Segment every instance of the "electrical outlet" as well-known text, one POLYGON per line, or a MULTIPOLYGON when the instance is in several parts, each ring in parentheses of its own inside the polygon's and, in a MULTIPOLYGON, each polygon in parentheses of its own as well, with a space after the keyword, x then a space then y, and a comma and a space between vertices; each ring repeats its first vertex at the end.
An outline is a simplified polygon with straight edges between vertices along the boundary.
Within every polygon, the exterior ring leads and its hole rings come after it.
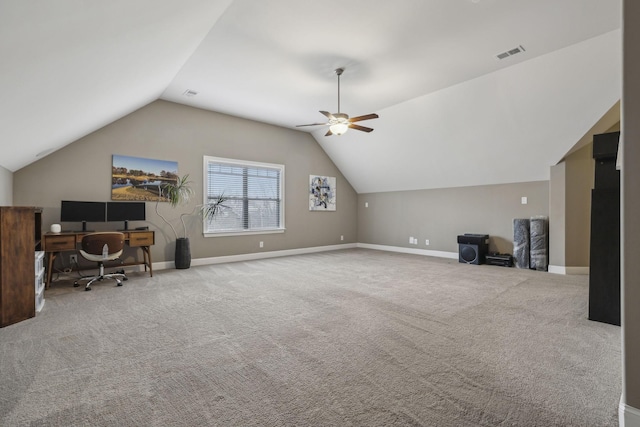
POLYGON ((77 264, 77 255, 75 254, 71 254, 69 257, 70 263, 73 264, 77 264))
POLYGON ((430 240, 428 239, 425 240, 425 244, 426 246, 430 245, 430 240))
POLYGON ((259 247, 262 248, 264 247, 264 242, 262 241, 259 242, 259 247))
POLYGON ((342 234, 340 237, 341 242, 342 241, 344 240, 344 236, 342 234))

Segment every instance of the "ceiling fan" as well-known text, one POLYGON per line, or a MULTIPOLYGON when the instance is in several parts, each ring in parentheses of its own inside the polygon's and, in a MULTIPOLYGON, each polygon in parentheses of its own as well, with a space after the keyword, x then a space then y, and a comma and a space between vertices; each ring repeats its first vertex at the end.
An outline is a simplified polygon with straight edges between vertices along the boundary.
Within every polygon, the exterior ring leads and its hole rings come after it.
POLYGON ((340 112, 340 77, 344 71, 344 68, 339 68, 334 71, 338 77, 338 113, 332 113, 325 111, 319 111, 330 120, 326 123, 317 123, 301 125, 295 127, 315 126, 322 125, 329 126, 329 129, 325 136, 338 135, 344 134, 349 128, 365 132, 370 132, 374 129, 355 124, 355 122, 378 118, 378 114, 374 113, 351 118, 346 114, 340 112))

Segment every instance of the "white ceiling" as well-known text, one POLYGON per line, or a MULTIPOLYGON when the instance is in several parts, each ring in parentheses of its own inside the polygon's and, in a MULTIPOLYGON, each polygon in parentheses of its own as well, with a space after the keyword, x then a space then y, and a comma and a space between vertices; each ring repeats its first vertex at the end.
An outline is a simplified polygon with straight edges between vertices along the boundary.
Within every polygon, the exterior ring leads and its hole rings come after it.
POLYGON ((620 97, 620 0, 399 0, 394 2, 282 0, 114 0, 106 2, 82 2, 75 0, 44 2, 0 0, 0 165, 14 171, 159 98, 295 129, 295 125, 324 121, 318 110, 337 111, 336 67, 347 68, 341 79, 341 110, 353 116, 377 112, 381 118, 361 123, 376 129, 370 135, 352 130, 342 136, 323 137, 326 129, 308 128, 358 192, 445 187, 548 179, 548 171, 620 97), (527 51, 500 61, 495 55, 522 44, 527 51), (198 92, 194 97, 183 96, 186 89, 198 92))

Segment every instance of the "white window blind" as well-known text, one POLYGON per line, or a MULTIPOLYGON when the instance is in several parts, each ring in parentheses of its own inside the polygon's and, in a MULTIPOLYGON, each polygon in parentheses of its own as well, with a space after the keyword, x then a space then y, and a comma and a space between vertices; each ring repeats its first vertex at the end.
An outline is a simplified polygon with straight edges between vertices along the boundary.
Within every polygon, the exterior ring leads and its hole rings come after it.
POLYGON ((283 190, 284 170, 284 165, 261 163, 205 156, 204 160, 205 192, 205 203, 217 200, 222 195, 225 199, 218 213, 213 218, 205 219, 204 228, 204 234, 260 232, 276 232, 284 230, 284 194, 283 190))

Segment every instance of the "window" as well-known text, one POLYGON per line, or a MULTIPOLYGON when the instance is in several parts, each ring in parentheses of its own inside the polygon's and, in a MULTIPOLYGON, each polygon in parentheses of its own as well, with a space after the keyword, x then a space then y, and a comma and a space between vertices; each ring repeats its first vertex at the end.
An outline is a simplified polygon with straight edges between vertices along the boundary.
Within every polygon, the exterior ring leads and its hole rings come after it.
POLYGON ((221 195, 226 199, 221 209, 213 218, 204 220, 204 232, 205 236, 253 233, 271 233, 284 231, 284 165, 261 163, 204 156, 204 193, 205 203, 216 200, 221 195))

